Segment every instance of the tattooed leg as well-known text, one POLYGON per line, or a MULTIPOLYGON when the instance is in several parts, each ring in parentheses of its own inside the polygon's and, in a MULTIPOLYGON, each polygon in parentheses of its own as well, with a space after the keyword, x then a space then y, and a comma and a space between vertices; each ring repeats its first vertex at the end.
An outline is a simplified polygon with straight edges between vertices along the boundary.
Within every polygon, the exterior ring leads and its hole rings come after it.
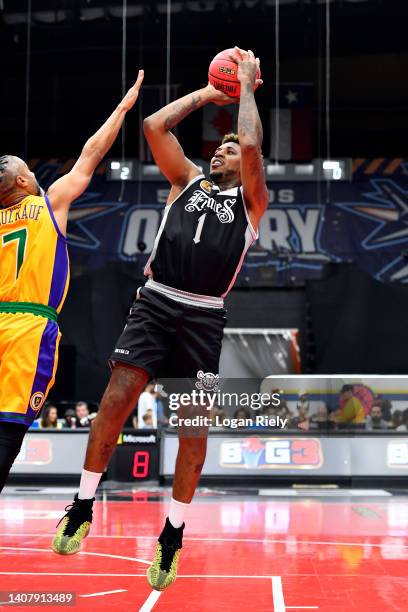
POLYGON ((200 478, 206 455, 207 443, 207 437, 198 437, 196 438, 180 438, 173 484, 173 498, 184 503, 190 503, 193 497, 200 478))
POLYGON ((183 419, 196 417, 194 416, 204 417, 208 416, 208 412, 205 406, 183 406, 178 410, 179 424, 178 428, 179 446, 176 462, 174 479, 173 484, 173 498, 178 501, 185 503, 190 503, 193 497, 200 478, 206 455, 208 432, 208 426, 204 425, 192 426, 187 426, 183 425, 183 419))
POLYGON ((114 367, 110 381, 102 399, 98 414, 92 424, 88 443, 84 468, 89 471, 99 473, 103 472, 108 463, 115 448, 121 430, 128 416, 136 406, 139 397, 150 376, 143 370, 118 364, 114 367))

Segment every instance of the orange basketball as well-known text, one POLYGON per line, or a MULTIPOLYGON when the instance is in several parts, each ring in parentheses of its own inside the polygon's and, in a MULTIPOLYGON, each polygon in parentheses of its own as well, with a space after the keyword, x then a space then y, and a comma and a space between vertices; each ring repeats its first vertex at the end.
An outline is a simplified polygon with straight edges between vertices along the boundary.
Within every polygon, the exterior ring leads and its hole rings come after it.
MULTIPOLYGON (((234 49, 226 49, 215 56, 211 62, 209 68, 208 78, 211 85, 233 98, 239 98, 240 94, 240 83, 237 77, 238 71, 238 65, 230 59, 229 55, 234 49)), ((260 77, 260 71, 258 70, 256 77, 258 80, 260 77)), ((255 84, 254 90, 258 87, 255 84)))

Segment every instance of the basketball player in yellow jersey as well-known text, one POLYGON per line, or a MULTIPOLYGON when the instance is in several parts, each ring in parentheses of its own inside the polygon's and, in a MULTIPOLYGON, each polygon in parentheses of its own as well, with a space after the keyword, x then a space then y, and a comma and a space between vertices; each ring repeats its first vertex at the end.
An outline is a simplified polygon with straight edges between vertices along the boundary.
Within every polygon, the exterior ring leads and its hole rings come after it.
POLYGON ((69 265, 65 234, 70 204, 85 191, 96 168, 113 144, 122 125, 126 114, 136 102, 143 79, 143 71, 139 71, 137 81, 104 124, 87 142, 71 171, 52 184, 44 196, 34 175, 23 160, 10 155, 0 156, 0 491, 2 490, 12 465, 19 451, 26 431, 38 414, 54 381, 57 364, 60 335, 57 319, 67 292, 69 280, 69 265))

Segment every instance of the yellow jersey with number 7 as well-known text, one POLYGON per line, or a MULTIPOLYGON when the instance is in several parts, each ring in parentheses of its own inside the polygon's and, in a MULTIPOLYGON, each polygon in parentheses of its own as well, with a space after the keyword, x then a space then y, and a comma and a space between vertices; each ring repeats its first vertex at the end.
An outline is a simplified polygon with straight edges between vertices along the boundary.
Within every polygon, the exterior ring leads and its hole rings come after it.
POLYGON ((59 313, 65 299, 69 283, 69 264, 66 239, 58 228, 48 197, 42 197, 29 195, 17 204, 5 209, 0 209, 0 302, 21 302, 37 304, 51 307, 59 313))

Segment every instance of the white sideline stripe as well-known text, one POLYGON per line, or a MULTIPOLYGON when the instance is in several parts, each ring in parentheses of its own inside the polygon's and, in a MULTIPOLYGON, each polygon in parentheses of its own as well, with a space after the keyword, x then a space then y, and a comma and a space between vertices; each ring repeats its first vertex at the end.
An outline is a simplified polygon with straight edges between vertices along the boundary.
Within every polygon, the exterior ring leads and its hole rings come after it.
POLYGON ((282 581, 280 576, 272 576, 272 596, 273 600, 274 612, 285 612, 285 607, 284 598, 283 594, 282 581))
MULTIPOLYGON (((105 573, 70 573, 48 572, 17 572, 0 572, 0 575, 47 576, 79 576, 112 577, 146 577, 146 573, 140 574, 105 573)), ((181 575, 179 574, 177 578, 188 578, 195 579, 199 578, 216 579, 269 579, 273 578, 269 575, 218 575, 220 574, 210 575, 197 574, 191 575, 181 575)))
POLYGON ((101 596, 118 593, 125 592, 127 592, 127 589, 119 589, 115 590, 95 593, 90 594, 80 595, 80 597, 87 598, 92 597, 101 596))
MULTIPOLYGON (((354 542, 324 541, 300 540, 296 540, 296 544, 330 545, 335 546, 353 546, 375 548, 380 548, 385 547, 388 549, 399 548, 408 548, 408 545, 396 544, 382 544, 354 542)), ((254 543, 277 543, 284 544, 288 541, 284 539, 256 539, 234 538, 200 538, 184 537, 183 541, 233 542, 254 543)), ((157 541, 157 536, 129 536, 107 535, 88 535, 87 540, 94 538, 129 539, 152 539, 157 541)), ((55 533, 46 534, 6 533, 0 533, 0 537, 53 537, 55 533)), ((383 538, 401 538, 396 535, 384 534, 383 538)), ((131 558, 144 563, 152 563, 144 560, 131 558)), ((82 552, 81 554, 103 554, 101 553, 94 553, 82 552)), ((118 557, 125 559, 127 557, 118 557)), ((19 547, 17 550, 21 550, 19 547)))
POLYGON ((283 489, 259 489, 258 495, 262 497, 297 497, 301 498, 308 497, 335 497, 339 498, 348 497, 368 497, 372 496, 377 497, 389 497, 393 495, 385 490, 361 490, 339 489, 297 489, 293 490, 283 489))
POLYGON ((101 573, 70 573, 48 572, 0 572, 0 575, 10 575, 33 576, 80 576, 103 577, 146 577, 146 573, 140 574, 123 574, 101 573))
POLYGON ((162 593, 163 592, 159 591, 152 590, 152 591, 143 605, 139 608, 139 612, 150 612, 154 606, 157 602, 162 593))
MULTIPOLYGON (((106 557, 124 560, 143 563, 149 565, 151 564, 151 561, 144 560, 142 559, 122 556, 105 553, 98 553, 92 552, 82 551, 78 554, 83 555, 106 557)), ((51 549, 34 548, 22 547, 14 547, 0 546, 0 550, 13 550, 20 551, 43 552, 57 554, 51 549)))

